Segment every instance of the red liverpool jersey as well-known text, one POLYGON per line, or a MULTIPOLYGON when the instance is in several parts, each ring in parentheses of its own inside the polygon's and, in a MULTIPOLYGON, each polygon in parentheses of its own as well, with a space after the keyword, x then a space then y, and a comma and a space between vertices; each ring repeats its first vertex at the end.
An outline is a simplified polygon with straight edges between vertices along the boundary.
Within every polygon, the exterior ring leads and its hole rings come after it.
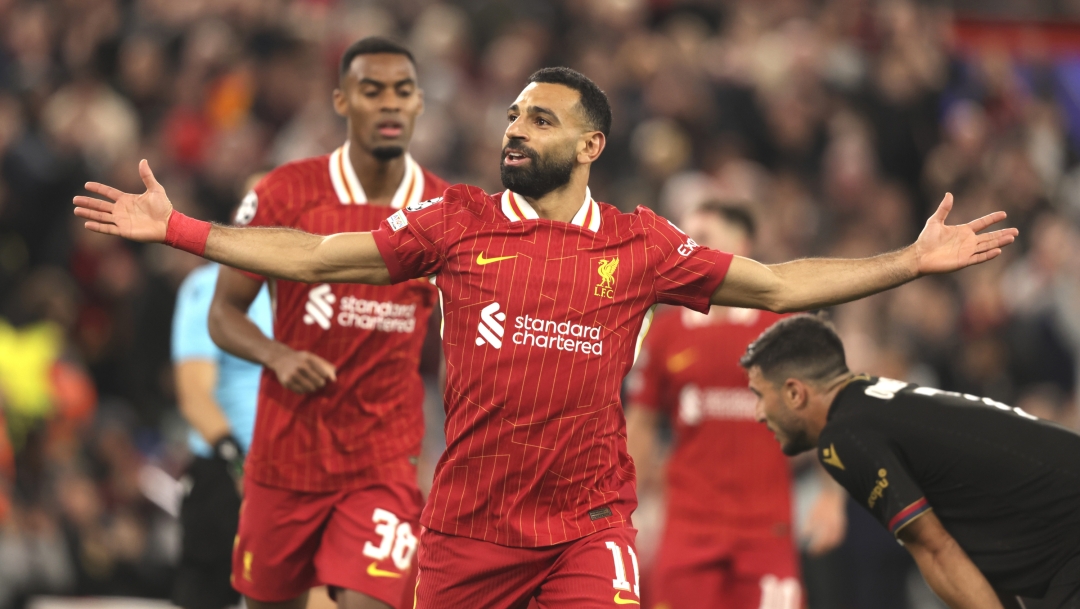
POLYGON ((789 535, 791 516, 791 480, 788 460, 767 428, 754 420, 755 396, 748 386, 747 375, 737 362, 749 344, 783 315, 761 311, 735 308, 717 308, 706 314, 685 310, 665 310, 657 315, 634 370, 628 377, 628 400, 635 405, 668 414, 675 432, 675 445, 667 466, 667 526, 676 529, 750 535, 789 535))
MULTIPOLYGON (((274 279, 271 283, 275 338, 294 349, 312 352, 336 365, 338 379, 317 392, 301 395, 284 388, 269 369, 262 376, 253 441, 244 472, 259 484, 307 492, 342 490, 374 478, 415 478, 415 471, 378 466, 406 455, 418 455, 423 432, 422 415, 423 387, 418 371, 420 352, 429 318, 438 296, 428 281, 412 281, 392 286, 341 284, 308 284, 274 279)), ((290 163, 272 171, 246 196, 237 213, 237 224, 292 227, 316 234, 372 230, 397 210, 440 195, 448 185, 406 156, 406 173, 389 207, 370 205, 348 159, 348 143, 331 154, 290 163)))
POLYGON ((636 503, 633 466, 626 449, 620 384, 630 369, 656 303, 680 304, 704 311, 730 265, 731 255, 700 247, 668 222, 643 207, 628 215, 588 197, 571 223, 542 220, 523 198, 508 191, 493 197, 472 186, 453 186, 441 200, 419 205, 423 209, 393 214, 373 236, 395 282, 434 274, 443 302, 447 386, 445 391, 447 448, 436 469, 434 484, 421 523, 437 531, 518 547, 547 546, 573 540, 606 528, 628 526, 636 503))

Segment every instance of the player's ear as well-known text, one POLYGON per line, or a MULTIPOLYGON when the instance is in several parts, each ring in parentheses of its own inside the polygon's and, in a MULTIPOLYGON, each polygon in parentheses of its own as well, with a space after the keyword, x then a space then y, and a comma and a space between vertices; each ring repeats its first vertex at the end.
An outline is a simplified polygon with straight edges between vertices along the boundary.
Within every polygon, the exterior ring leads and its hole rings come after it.
POLYGON ((577 161, 582 164, 590 164, 596 161, 606 146, 606 138, 602 132, 598 131, 593 131, 589 132, 585 132, 579 144, 578 150, 577 161))
POLYGON ((419 105, 416 117, 423 115, 425 108, 424 93, 423 89, 417 88, 416 92, 419 101, 419 105))
POLYGON ((781 389, 781 395, 787 407, 792 410, 799 410, 805 407, 809 401, 808 389, 805 383, 798 379, 794 378, 788 378, 781 389))
POLYGON ((348 105, 345 93, 339 87, 334 89, 332 96, 332 101, 335 112, 340 116, 344 117, 347 116, 348 105))

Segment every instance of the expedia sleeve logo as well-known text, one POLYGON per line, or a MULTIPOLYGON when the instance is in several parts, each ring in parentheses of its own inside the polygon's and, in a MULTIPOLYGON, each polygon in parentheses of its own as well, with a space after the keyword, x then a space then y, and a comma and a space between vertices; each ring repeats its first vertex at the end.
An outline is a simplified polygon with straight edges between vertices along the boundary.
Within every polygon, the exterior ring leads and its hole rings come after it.
MULTIPOLYGON (((701 247, 692 239, 688 237, 687 238, 686 242, 678 247, 677 250, 680 255, 684 257, 689 256, 696 248, 701 247)), ((669 220, 666 220, 668 224, 682 235, 686 236, 686 233, 676 225, 669 220)))
POLYGON ((687 242, 679 246, 678 250, 677 250, 680 255, 684 257, 689 256, 696 248, 701 247, 692 239, 687 237, 687 242))
POLYGON ((878 474, 879 478, 876 483, 868 499, 868 507, 873 508, 876 503, 884 494, 885 490, 889 485, 887 478, 887 470, 883 469, 879 469, 878 474))

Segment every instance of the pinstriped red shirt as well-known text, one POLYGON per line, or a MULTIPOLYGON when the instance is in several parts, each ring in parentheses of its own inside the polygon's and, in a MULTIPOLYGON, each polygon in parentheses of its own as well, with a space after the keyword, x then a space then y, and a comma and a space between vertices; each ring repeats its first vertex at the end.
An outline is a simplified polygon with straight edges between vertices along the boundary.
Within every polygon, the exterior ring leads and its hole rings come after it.
POLYGON ((644 208, 627 215, 588 196, 571 223, 542 220, 523 198, 508 192, 493 197, 472 186, 449 188, 442 199, 417 210, 395 213, 373 235, 395 282, 435 274, 444 312, 443 345, 447 364, 446 423, 447 449, 439 463, 421 523, 440 532, 521 547, 553 546, 607 528, 628 526, 636 505, 634 468, 626 451, 620 385, 649 326, 653 306, 667 302, 706 311, 710 296, 726 275, 732 256, 698 246, 670 223, 644 208))
POLYGON ((754 420, 755 396, 748 387, 747 375, 737 362, 749 344, 784 315, 742 308, 715 308, 706 315, 684 309, 669 309, 659 312, 627 382, 627 401, 640 407, 667 414, 675 434, 675 444, 667 465, 666 510, 666 529, 686 532, 719 534, 737 537, 773 536, 790 538, 791 496, 790 465, 769 429, 754 420))
MULTIPOLYGON (((373 479, 415 481, 416 469, 401 457, 418 455, 423 432, 422 414, 423 386, 417 369, 428 319, 437 300, 436 290, 424 279, 391 286, 340 284, 307 284, 273 279, 274 338, 297 350, 311 351, 336 365, 338 379, 319 391, 301 396, 282 387, 273 371, 263 371, 253 441, 244 472, 259 484, 307 492, 323 492, 353 488, 373 479)), ((440 195, 448 185, 407 157, 405 176, 389 206, 370 205, 348 159, 348 144, 331 154, 290 163, 272 171, 246 196, 237 213, 238 224, 291 227, 317 234, 372 230, 398 209, 440 195)))

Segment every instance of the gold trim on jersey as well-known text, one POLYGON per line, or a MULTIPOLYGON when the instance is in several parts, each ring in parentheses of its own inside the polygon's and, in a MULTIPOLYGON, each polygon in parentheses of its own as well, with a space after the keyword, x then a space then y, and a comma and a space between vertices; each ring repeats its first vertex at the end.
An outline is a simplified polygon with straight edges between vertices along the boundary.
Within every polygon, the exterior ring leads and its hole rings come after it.
MULTIPOLYGON (((532 220, 539 219, 539 215, 523 196, 506 189, 501 196, 501 210, 505 216, 513 222, 520 221, 524 219, 532 220)), ((591 196, 591 191, 587 187, 584 202, 571 221, 572 224, 597 232, 600 226, 600 211, 598 203, 591 196)))
MULTIPOLYGON (((329 164, 329 173, 334 190, 342 204, 366 204, 368 200, 361 184, 349 159, 349 141, 331 153, 329 164)), ((425 187, 425 182, 422 169, 408 153, 405 153, 405 173, 389 205, 396 210, 421 201, 425 187)))

